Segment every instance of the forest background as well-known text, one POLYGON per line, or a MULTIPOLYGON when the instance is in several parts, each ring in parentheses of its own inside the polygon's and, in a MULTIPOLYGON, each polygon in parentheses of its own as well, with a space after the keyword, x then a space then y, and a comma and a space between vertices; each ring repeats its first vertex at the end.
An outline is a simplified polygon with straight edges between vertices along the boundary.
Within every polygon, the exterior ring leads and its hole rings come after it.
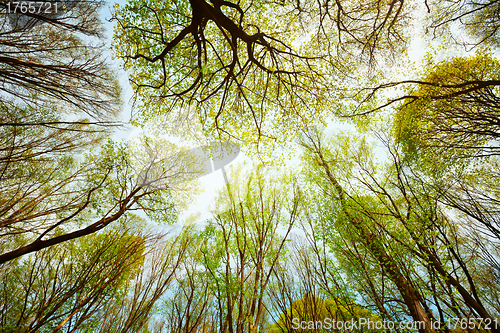
POLYGON ((500 0, 403 1, 285 0, 129 0, 112 8, 113 37, 109 45, 100 13, 106 3, 97 0, 56 2, 58 12, 37 10, 46 3, 26 2, 14 13, 11 1, 0 0, 0 332, 316 332, 320 329, 295 327, 292 320, 311 321, 337 320, 412 321, 425 323, 419 332, 499 332, 500 300, 499 144, 500 128, 499 69, 500 0), (220 190, 211 215, 200 222, 181 213, 196 203, 201 177, 220 166, 218 153, 237 146, 252 164, 234 163, 226 167, 228 181, 220 190), (127 73, 132 93, 130 112, 124 112, 124 86, 115 62, 127 73), (122 141, 116 133, 131 124, 142 130, 122 141), (410 58, 416 50, 426 56, 410 58))

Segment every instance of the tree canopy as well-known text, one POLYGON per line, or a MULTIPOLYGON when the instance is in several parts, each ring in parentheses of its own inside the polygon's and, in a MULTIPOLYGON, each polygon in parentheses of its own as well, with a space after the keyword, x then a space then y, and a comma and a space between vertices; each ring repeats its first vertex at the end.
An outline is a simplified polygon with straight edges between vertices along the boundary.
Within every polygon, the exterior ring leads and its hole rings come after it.
MULTIPOLYGON (((126 0, 112 5, 113 38, 107 46, 100 11, 106 4, 100 0, 52 2, 59 12, 35 11, 40 2, 0 2, 0 332, 318 332, 329 322, 384 323, 387 332, 499 332, 500 306, 500 151, 499 0, 358 1, 336 0, 126 0), (190 182, 215 170, 224 174, 225 183, 214 201, 211 217, 200 222, 182 215, 193 199, 186 189, 198 187, 190 182), (133 92, 131 119, 124 119, 120 70, 126 70, 133 92), (144 129, 144 133, 126 141, 117 139, 114 132, 126 123, 144 129), (229 153, 232 160, 240 150, 256 163, 226 165, 219 153, 229 153), (186 128, 199 121, 202 129, 186 128), (195 138, 200 147, 187 146, 195 138), (108 59, 112 53, 120 68, 108 59)), ((353 326, 336 326, 335 331, 352 331, 353 326)), ((361 326, 358 331, 376 331, 379 327, 361 326)))

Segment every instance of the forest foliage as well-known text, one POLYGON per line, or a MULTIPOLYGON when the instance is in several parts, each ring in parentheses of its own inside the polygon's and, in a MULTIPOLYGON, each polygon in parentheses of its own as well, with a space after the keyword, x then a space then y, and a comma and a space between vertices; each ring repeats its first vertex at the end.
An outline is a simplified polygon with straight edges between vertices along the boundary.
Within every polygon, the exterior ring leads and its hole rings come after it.
MULTIPOLYGON (((296 323, 357 322, 419 322, 418 332, 500 332, 500 71, 499 52, 500 2, 495 0, 356 1, 304 0, 128 0, 112 7, 114 27, 112 42, 107 46, 100 10, 107 4, 99 0, 58 2, 59 14, 43 12, 12 13, 11 1, 0 1, 0 332, 321 332, 321 328, 296 323), (230 182, 219 192, 210 219, 196 223, 179 217, 190 201, 191 181, 216 168, 205 159, 219 147, 237 147, 255 162, 251 167, 234 164, 226 168, 230 182), (128 76, 133 92, 131 119, 124 119, 121 74, 109 59, 109 50, 128 76), (129 123, 150 130, 133 141, 118 140, 113 134, 129 123), (202 135, 211 153, 167 140, 174 131, 186 142, 202 135), (201 129, 184 128, 196 118, 201 129)), ((351 329, 343 327, 337 331, 378 331, 370 327, 351 329)), ((396 324, 386 332, 406 332, 396 324)))

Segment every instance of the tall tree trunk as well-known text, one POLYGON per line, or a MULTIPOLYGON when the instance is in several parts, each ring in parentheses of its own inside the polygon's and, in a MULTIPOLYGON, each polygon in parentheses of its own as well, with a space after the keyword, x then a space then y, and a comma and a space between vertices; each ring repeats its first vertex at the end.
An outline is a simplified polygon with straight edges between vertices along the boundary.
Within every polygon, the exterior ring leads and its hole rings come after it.
POLYGON ((352 214, 347 207, 345 193, 343 189, 331 172, 321 153, 317 151, 318 156, 320 159, 319 164, 324 169, 329 180, 338 192, 342 210, 348 218, 350 224, 354 226, 369 250, 386 272, 391 280, 396 286, 402 297, 412 317, 415 322, 421 322, 426 323, 419 328, 420 333, 434 332, 431 325, 431 315, 427 313, 422 305, 424 301, 419 293, 406 278, 402 273, 397 264, 391 256, 387 254, 378 236, 370 231, 357 217, 352 214))

